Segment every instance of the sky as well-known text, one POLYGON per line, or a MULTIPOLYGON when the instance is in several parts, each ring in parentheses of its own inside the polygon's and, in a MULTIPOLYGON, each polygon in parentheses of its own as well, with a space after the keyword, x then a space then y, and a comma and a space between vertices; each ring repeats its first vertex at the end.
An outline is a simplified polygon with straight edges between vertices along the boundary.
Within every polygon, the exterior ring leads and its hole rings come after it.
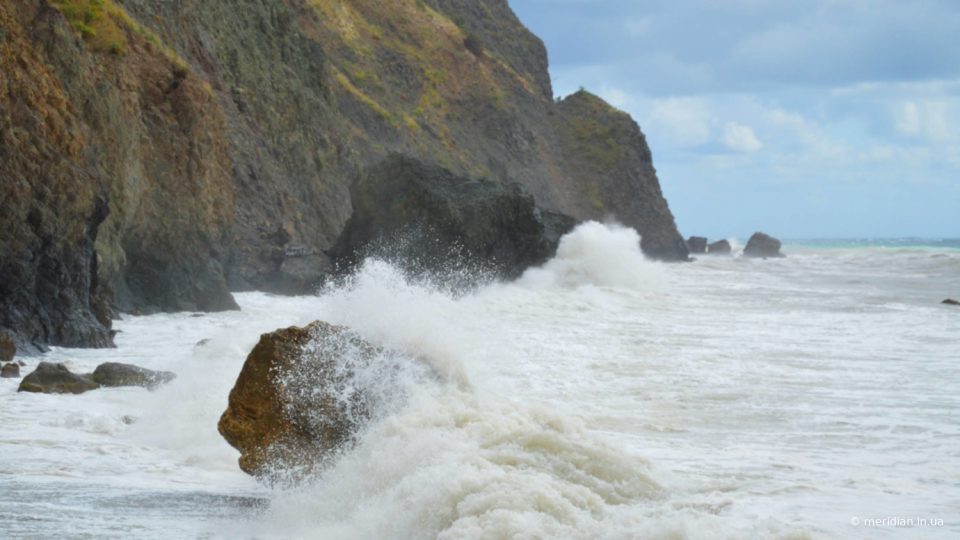
POLYGON ((758 229, 783 238, 960 237, 960 0, 510 0, 513 10, 548 46, 555 95, 562 97, 583 87, 631 114, 645 132, 665 195, 684 235, 745 238, 758 229))

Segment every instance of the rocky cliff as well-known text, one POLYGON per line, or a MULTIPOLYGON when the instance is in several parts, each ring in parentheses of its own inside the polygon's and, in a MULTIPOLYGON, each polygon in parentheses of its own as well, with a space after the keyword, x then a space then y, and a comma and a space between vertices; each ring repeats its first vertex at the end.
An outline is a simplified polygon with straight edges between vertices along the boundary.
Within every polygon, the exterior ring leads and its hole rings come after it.
POLYGON ((542 209, 581 218, 614 218, 641 231, 646 252, 664 259, 685 259, 686 250, 659 188, 650 153, 638 126, 628 117, 585 91, 554 102, 543 43, 523 26, 504 0, 239 0, 224 2, 135 0, 0 0, 0 194, 0 277, 0 323, 28 342, 99 346, 108 345, 111 308, 126 311, 234 309, 229 290, 263 289, 290 292, 291 257, 321 254, 335 244, 352 212, 350 186, 362 171, 396 153, 473 178, 521 185, 542 209))

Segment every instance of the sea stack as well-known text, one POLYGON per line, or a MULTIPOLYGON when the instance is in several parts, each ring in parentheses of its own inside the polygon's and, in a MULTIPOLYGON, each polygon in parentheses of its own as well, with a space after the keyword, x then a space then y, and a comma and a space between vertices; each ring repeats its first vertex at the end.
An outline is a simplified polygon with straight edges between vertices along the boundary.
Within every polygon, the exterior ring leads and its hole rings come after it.
POLYGON ((707 247, 708 239, 704 237, 695 236, 691 236, 686 240, 686 244, 689 250, 690 254, 705 254, 707 251, 707 247))
POLYGON ((728 240, 723 239, 709 244, 707 248, 707 253, 711 254, 728 255, 732 254, 732 247, 728 240))
POLYGON ((785 256, 780 252, 781 246, 781 241, 760 231, 752 235, 745 248, 743 254, 745 257, 758 258, 779 258, 785 256))

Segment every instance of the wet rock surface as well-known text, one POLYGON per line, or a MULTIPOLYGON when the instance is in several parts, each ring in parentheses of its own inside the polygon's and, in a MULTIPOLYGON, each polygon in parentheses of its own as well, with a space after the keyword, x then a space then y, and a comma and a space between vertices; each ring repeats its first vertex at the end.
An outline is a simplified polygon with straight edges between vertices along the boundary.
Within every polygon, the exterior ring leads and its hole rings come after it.
POLYGON ((139 386, 153 389, 162 384, 168 383, 176 378, 175 374, 171 372, 149 370, 134 365, 119 363, 105 363, 98 366, 90 376, 93 381, 103 387, 139 386))
POLYGON ((357 430, 369 417, 369 395, 359 391, 344 398, 343 388, 351 375, 350 366, 375 360, 383 351, 356 337, 349 330, 322 322, 315 322, 305 327, 291 327, 263 335, 249 355, 229 396, 228 407, 218 423, 219 431, 229 444, 240 451, 239 466, 245 472, 266 479, 274 478, 285 471, 311 469, 351 442, 357 430))
POLYGON ((516 277, 530 266, 542 263, 555 253, 559 237, 573 227, 574 219, 555 213, 544 214, 536 205, 534 199, 518 185, 493 182, 485 179, 462 177, 444 168, 428 165, 415 159, 395 154, 364 173, 360 181, 351 188, 354 211, 341 237, 330 253, 340 268, 349 269, 362 257, 373 254, 393 261, 410 271, 444 273, 452 266, 488 269, 502 277, 516 277))
POLYGON ((97 389, 100 385, 93 381, 89 376, 72 373, 65 364, 59 363, 40 362, 35 371, 24 377, 20 384, 18 391, 25 392, 55 394, 78 394, 97 389))
POLYGON ((20 368, 19 364, 15 363, 8 363, 0 367, 0 378, 20 378, 20 368))

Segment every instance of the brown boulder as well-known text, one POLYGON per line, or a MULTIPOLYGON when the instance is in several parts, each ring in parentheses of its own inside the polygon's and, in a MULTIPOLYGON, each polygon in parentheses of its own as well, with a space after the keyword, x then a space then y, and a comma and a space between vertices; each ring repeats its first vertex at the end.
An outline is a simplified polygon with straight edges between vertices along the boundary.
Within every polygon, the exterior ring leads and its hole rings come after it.
POLYGON ((20 378, 20 366, 16 363, 9 363, 4 365, 0 369, 0 378, 20 378))
POLYGON ((18 391, 22 392, 45 393, 62 393, 79 394, 99 388, 98 384, 86 376, 73 373, 62 363, 55 364, 42 361, 37 367, 35 371, 27 375, 21 382, 18 391))
POLYGON ((290 471, 308 472, 351 441, 359 426, 370 417, 370 396, 350 382, 354 369, 378 357, 383 351, 365 342, 346 329, 321 322, 315 322, 303 328, 291 327, 263 335, 249 355, 229 396, 228 407, 219 421, 219 431, 229 444, 241 452, 239 466, 248 473, 270 481, 290 471))

